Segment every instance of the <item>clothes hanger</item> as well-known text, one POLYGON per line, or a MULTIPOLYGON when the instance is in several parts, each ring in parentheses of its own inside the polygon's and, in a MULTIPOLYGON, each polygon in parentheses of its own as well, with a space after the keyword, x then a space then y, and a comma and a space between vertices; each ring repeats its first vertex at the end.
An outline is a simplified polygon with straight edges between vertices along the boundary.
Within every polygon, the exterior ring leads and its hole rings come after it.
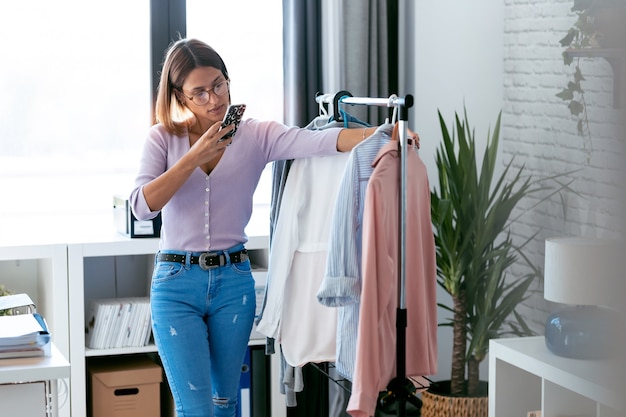
MULTIPOLYGON (((385 124, 396 124, 398 115, 398 106, 393 106, 392 120, 390 122, 388 116, 385 120, 385 124)), ((397 95, 393 94, 389 97, 389 103, 392 103, 397 99, 397 95)), ((390 105, 391 108, 391 104, 390 105)))
POLYGON ((334 114, 332 114, 333 117, 335 121, 340 122, 344 121, 344 118, 342 117, 339 105, 340 100, 344 98, 345 97, 353 97, 353 96, 350 92, 343 90, 341 90, 334 95, 333 101, 333 105, 332 110, 334 114))
MULTIPOLYGON (((395 125, 397 121, 398 117, 398 106, 394 106, 393 108, 392 119, 391 123, 395 125)), ((390 104, 391 103, 393 103, 396 98, 397 100, 397 95, 393 94, 389 97, 390 104)))
POLYGON ((355 116, 349 114, 346 110, 342 109, 341 104, 343 100, 349 97, 353 97, 353 95, 346 91, 341 91, 336 93, 333 100, 334 104, 335 120, 339 122, 343 121, 344 127, 348 128, 351 123, 356 123, 363 126, 371 127, 371 124, 361 120, 355 116))
POLYGON ((322 94, 318 92, 316 95, 316 100, 318 103, 319 110, 318 111, 318 115, 320 116, 324 116, 324 117, 328 116, 328 112, 325 106, 325 99, 327 95, 322 94))
POLYGON ((328 112, 326 108, 326 104, 328 103, 327 99, 330 98, 330 94, 322 94, 318 92, 316 95, 316 100, 318 103, 318 115, 313 121, 313 123, 316 128, 320 128, 332 121, 332 117, 330 117, 328 112))

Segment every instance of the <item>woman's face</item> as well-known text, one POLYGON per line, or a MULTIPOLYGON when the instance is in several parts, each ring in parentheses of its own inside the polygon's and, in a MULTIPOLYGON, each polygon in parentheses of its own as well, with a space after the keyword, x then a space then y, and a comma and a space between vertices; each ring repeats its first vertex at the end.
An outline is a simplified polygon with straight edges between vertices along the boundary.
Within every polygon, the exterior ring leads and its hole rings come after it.
POLYGON ((186 105, 196 117, 200 123, 209 125, 222 120, 229 104, 229 92, 228 83, 222 72, 218 69, 213 67, 199 67, 192 70, 186 78, 182 87, 183 100, 186 105))

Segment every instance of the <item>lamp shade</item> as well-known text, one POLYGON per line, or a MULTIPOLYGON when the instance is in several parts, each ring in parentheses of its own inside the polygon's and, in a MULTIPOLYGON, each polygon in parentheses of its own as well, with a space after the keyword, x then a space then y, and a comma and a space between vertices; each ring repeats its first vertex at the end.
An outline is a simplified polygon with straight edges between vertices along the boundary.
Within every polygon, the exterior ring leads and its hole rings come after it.
POLYGON ((618 349, 617 335, 623 334, 623 321, 618 313, 624 307, 624 283, 625 246, 623 242, 590 238, 554 238, 546 240, 544 290, 544 299, 570 305, 549 315, 546 321, 545 332, 545 344, 555 355, 578 359, 598 359, 612 356, 618 349))
POLYGON ((546 239, 545 250, 544 292, 544 298, 550 301, 573 305, 594 305, 609 306, 617 302, 623 305, 623 294, 625 274, 623 268, 626 257, 624 242, 594 238, 572 237, 546 239))

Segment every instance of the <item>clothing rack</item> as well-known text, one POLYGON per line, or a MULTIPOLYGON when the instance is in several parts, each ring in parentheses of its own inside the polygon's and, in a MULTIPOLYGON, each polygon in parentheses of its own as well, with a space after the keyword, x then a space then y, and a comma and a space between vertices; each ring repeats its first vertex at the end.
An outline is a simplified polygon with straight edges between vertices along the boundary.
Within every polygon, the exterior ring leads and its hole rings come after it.
POLYGON ((399 232, 398 293, 398 304, 396 320, 397 335, 396 346, 396 375, 387 386, 387 394, 381 401, 384 405, 393 401, 398 402, 397 416, 402 417, 406 416, 406 401, 410 402, 419 408, 421 402, 415 395, 415 386, 406 376, 406 336, 407 318, 405 288, 406 284, 406 241, 407 183, 406 152, 408 148, 408 108, 413 107, 413 96, 398 97, 394 94, 387 98, 355 97, 347 91, 340 91, 334 94, 318 94, 315 102, 321 103, 332 104, 331 112, 334 113, 335 120, 340 121, 339 104, 365 105, 397 108, 398 112, 400 172, 399 232))

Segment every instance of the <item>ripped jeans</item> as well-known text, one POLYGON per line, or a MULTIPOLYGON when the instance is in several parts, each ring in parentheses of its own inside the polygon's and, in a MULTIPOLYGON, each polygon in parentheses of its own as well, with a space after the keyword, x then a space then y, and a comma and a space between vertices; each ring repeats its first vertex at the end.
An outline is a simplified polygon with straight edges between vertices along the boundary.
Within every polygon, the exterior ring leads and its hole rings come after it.
MULTIPOLYGON (((178 417, 235 417, 242 366, 255 314, 255 290, 249 260, 233 264, 228 257, 226 265, 204 271, 198 264, 190 264, 188 255, 186 263, 156 261, 151 286, 151 301, 153 334, 174 400, 178 417)), ((164 250, 160 253, 190 254, 195 256, 199 254, 164 250)), ((243 249, 243 245, 238 245, 223 252, 233 252, 243 249)))

